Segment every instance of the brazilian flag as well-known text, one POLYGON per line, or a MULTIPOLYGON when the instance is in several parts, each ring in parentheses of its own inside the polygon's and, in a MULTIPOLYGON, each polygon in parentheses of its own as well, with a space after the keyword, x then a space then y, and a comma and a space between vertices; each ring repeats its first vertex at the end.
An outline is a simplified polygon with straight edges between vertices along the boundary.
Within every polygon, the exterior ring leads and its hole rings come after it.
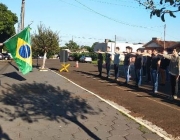
POLYGON ((31 71, 32 71, 32 52, 30 42, 30 27, 27 27, 19 33, 12 37, 7 40, 3 43, 7 49, 10 54, 11 52, 11 54, 13 58, 17 64, 17 65, 20 70, 24 75, 31 71))

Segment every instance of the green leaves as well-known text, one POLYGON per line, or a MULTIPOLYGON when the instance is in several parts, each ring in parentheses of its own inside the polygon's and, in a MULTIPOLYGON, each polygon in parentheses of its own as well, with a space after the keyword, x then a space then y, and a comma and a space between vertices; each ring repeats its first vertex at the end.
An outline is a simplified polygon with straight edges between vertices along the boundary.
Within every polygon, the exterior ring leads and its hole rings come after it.
POLYGON ((49 28, 45 27, 45 25, 41 24, 37 27, 37 34, 36 32, 32 35, 31 40, 32 38, 31 42, 33 53, 33 57, 35 57, 39 54, 40 55, 44 55, 45 50, 47 53, 47 57, 48 57, 55 54, 59 53, 60 48, 59 47, 59 34, 56 30, 56 32, 53 31, 49 28))
POLYGON ((161 19, 164 23, 165 21, 164 15, 166 14, 162 14, 161 17, 161 19))
POLYGON ((170 16, 175 18, 176 17, 171 10, 170 12, 169 10, 169 14, 170 16))
POLYGON ((9 9, 8 11, 8 7, 5 5, 1 3, 0 4, 0 42, 3 42, 9 38, 13 35, 15 34, 15 29, 14 25, 18 22, 18 19, 15 13, 12 13, 9 9))
POLYGON ((71 50, 72 51, 77 51, 79 49, 79 45, 77 45, 77 43, 71 40, 70 39, 69 43, 67 43, 65 44, 67 48, 71 50))
POLYGON ((152 11, 150 13, 150 17, 151 19, 154 15, 155 16, 159 18, 161 18, 162 21, 165 22, 165 15, 168 14, 169 14, 170 17, 176 18, 176 17, 175 13, 178 12, 180 12, 180 0, 159 0, 159 4, 157 4, 157 0, 135 0, 141 5, 139 6, 143 6, 147 9, 152 11))

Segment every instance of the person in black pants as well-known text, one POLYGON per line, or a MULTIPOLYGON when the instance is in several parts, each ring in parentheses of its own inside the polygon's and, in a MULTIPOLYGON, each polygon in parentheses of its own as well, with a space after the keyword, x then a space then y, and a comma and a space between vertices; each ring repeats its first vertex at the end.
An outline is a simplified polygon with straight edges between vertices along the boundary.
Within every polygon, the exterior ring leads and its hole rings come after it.
POLYGON ((149 83, 151 82, 151 73, 150 75, 151 71, 150 73, 151 66, 152 56, 152 50, 148 49, 150 50, 147 50, 148 56, 147 54, 146 67, 146 75, 147 73, 146 77, 147 75, 146 82, 149 83))
MULTIPOLYGON (((160 72, 159 70, 160 74, 161 78, 160 76, 161 81, 160 85, 163 86, 165 86, 166 80, 166 70, 169 65, 170 61, 169 59, 162 57, 161 59, 160 68, 160 72)), ((164 54, 167 54, 167 51, 165 50, 164 49, 162 53, 164 54)))
POLYGON ((180 72, 180 58, 176 49, 173 49, 173 50, 172 54, 168 55, 169 54, 159 54, 166 58, 170 60, 169 69, 170 76, 171 88, 171 92, 170 99, 177 99, 178 89, 178 83, 180 72))
POLYGON ((98 72, 100 73, 97 75, 101 77, 102 75, 102 68, 103 60, 103 56, 100 49, 99 49, 97 53, 98 53, 97 64, 98 62, 98 72))
POLYGON ((141 54, 141 50, 139 49, 137 49, 137 52, 135 56, 135 61, 134 65, 135 69, 136 81, 136 87, 140 88, 138 87, 141 86, 142 78, 142 68, 143 58, 141 54))
POLYGON ((158 93, 158 83, 159 79, 158 81, 159 74, 160 60, 160 56, 158 54, 158 50, 154 49, 153 52, 151 64, 151 75, 153 87, 153 93, 158 93))
POLYGON ((110 51, 110 47, 107 47, 107 50, 105 54, 105 61, 106 65, 107 77, 106 78, 108 79, 110 75, 111 64, 112 56, 111 52, 110 51))

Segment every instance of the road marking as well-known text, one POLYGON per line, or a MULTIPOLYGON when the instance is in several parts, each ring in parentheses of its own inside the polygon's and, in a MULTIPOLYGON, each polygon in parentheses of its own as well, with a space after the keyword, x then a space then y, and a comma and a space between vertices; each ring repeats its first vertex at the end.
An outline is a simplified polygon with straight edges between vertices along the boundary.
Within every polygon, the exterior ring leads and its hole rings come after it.
MULTIPOLYGON (((158 131, 158 129, 154 129, 153 125, 151 128, 148 124, 149 123, 145 123, 139 119, 134 117, 119 107, 115 105, 109 101, 106 100, 93 92, 92 92, 89 90, 88 90, 85 88, 79 85, 67 78, 58 73, 54 72, 56 71, 49 70, 52 72, 56 74, 70 82, 76 86, 84 90, 97 97, 98 98, 111 106, 124 114, 133 120, 149 129, 150 130, 166 140, 171 140, 173 139, 169 137, 158 131)), ((168 133, 167 135, 169 135, 168 133)))

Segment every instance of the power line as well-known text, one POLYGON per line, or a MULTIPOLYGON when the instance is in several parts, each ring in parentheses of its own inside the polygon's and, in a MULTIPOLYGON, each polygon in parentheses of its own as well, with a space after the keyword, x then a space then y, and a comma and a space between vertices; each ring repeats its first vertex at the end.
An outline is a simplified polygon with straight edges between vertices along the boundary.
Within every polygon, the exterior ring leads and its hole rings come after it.
MULTIPOLYGON (((159 28, 164 26, 160 26, 148 27, 142 26, 130 24, 122 21, 119 21, 115 19, 109 17, 98 12, 97 12, 94 10, 83 4, 77 0, 75 0, 76 2, 83 6, 83 7, 80 7, 71 3, 67 2, 63 0, 59 0, 69 5, 80 8, 86 10, 90 11, 103 17, 116 22, 122 24, 133 27, 143 28, 146 29, 157 32, 162 33, 162 32, 151 29, 154 28, 159 28), (83 8, 84 6, 86 8, 83 8)), ((137 3, 137 0, 131 1, 129 1, 125 0, 127 1, 123 0, 115 0, 121 2, 137 3)), ((167 35, 172 37, 173 38, 177 39, 177 38, 172 36, 168 34, 167 35)), ((96 0, 92 0, 94 1, 96 0)))
POLYGON ((144 9, 146 8, 136 7, 125 5, 119 4, 107 2, 98 0, 89 0, 92 1, 104 4, 113 5, 125 7, 132 8, 137 8, 140 9, 138 8, 144 9))
MULTIPOLYGON (((109 17, 98 12, 85 5, 77 0, 75 0, 76 2, 85 7, 90 11, 103 17, 116 22, 122 24, 133 27, 143 28, 147 29, 151 29, 152 30, 151 28, 156 28, 154 27, 148 27, 136 25, 131 24, 121 21, 119 21, 110 17, 109 17)), ((161 26, 155 26, 158 27, 163 27, 161 26)), ((158 32, 160 31, 155 31, 158 32)))
POLYGON ((86 10, 88 10, 82 7, 80 7, 78 6, 73 4, 63 0, 58 0, 72 6, 74 6, 74 7, 86 10))

